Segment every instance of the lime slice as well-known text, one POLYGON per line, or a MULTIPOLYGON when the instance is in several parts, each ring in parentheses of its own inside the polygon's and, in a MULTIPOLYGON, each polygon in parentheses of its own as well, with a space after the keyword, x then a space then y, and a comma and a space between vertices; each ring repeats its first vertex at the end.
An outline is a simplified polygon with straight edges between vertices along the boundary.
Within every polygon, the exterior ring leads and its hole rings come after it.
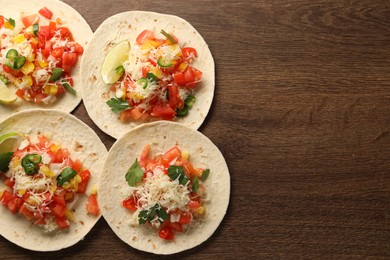
POLYGON ((21 135, 17 133, 6 133, 8 134, 1 135, 0 138, 0 154, 12 151, 14 151, 16 147, 20 140, 21 135))
POLYGON ((102 67, 101 72, 102 79, 105 84, 112 84, 116 82, 121 76, 121 75, 122 74, 115 70, 128 58, 128 57, 131 47, 130 48, 130 43, 127 41, 123 41, 114 46, 108 53, 105 59, 102 67))
POLYGON ((0 80, 0 103, 7 104, 11 103, 15 101, 16 101, 17 97, 3 82, 3 81, 0 80))

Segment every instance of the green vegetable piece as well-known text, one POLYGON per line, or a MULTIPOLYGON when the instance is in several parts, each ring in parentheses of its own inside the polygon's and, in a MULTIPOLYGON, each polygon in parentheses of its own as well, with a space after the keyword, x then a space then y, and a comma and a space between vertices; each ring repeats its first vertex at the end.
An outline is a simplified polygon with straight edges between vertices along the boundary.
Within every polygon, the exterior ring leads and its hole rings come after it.
POLYGON ((157 63, 160 67, 167 68, 168 68, 174 65, 171 61, 168 61, 163 58, 164 57, 160 57, 157 61, 157 63))
POLYGON ((184 186, 189 182, 189 179, 187 175, 186 175, 182 166, 178 166, 172 165, 168 168, 168 176, 169 176, 171 180, 176 181, 176 179, 179 183, 180 184, 184 186))
POLYGON ((158 82, 158 78, 155 74, 151 73, 147 73, 146 78, 152 82, 158 82))
POLYGON ((129 186, 132 187, 133 187, 143 179, 144 173, 144 172, 139 164, 137 158, 130 168, 127 172, 125 176, 126 181, 127 181, 129 186))
POLYGON ((120 75, 121 78, 125 72, 125 70, 123 66, 121 65, 119 66, 115 69, 115 72, 119 75, 120 75))
POLYGON ((161 30, 161 32, 172 44, 176 44, 177 43, 175 39, 174 40, 173 36, 163 30, 161 30))
POLYGON ((72 178, 76 176, 77 172, 73 169, 69 167, 66 167, 66 168, 62 170, 61 174, 57 176, 57 183, 60 187, 61 186, 65 183, 70 181, 72 178))
POLYGON ((12 26, 12 27, 16 28, 15 27, 16 24, 14 19, 10 18, 9 17, 8 21, 12 26))
POLYGON ((6 152, 8 153, 4 153, 0 154, 0 172, 7 172, 9 168, 9 165, 11 161, 12 157, 14 153, 12 152, 6 152))
POLYGON ((118 113, 122 111, 130 109, 130 106, 128 102, 124 100, 116 98, 111 98, 111 99, 106 102, 106 103, 111 109, 114 113, 118 113))
POLYGON ((148 82, 146 78, 142 78, 138 79, 136 83, 142 87, 144 90, 147 86, 148 82))
POLYGON ((169 215, 163 207, 162 207, 157 203, 151 207, 147 210, 143 210, 138 214, 139 220, 139 224, 141 225, 146 223, 147 222, 152 222, 155 218, 157 214, 158 219, 157 220, 161 223, 169 219, 169 215))
POLYGON ((42 158, 40 155, 36 154, 30 154, 26 156, 25 156, 28 161, 34 164, 39 164, 41 162, 42 158))
POLYGON ((186 99, 185 100, 185 104, 189 109, 192 108, 192 107, 194 104, 196 100, 196 97, 192 95, 188 95, 186 99))
POLYGON ((15 49, 10 49, 6 54, 6 58, 14 60, 14 59, 18 58, 19 55, 17 50, 15 49))
POLYGON ((77 93, 75 89, 71 86, 69 82, 65 81, 66 82, 61 82, 62 86, 66 89, 65 90, 73 95, 77 95, 77 93))
POLYGON ((37 173, 39 169, 37 164, 31 163, 32 162, 25 164, 24 169, 26 174, 29 175, 33 175, 37 173))
POLYGON ((188 114, 189 110, 187 106, 185 106, 181 109, 179 109, 176 111, 176 115, 180 117, 186 116, 188 114))
POLYGON ((201 180, 204 181, 206 180, 209 175, 210 171, 211 170, 207 169, 202 172, 201 180))
POLYGON ((17 58, 14 63, 14 69, 19 69, 24 65, 26 61, 26 57, 25 56, 21 56, 17 58))
POLYGON ((35 36, 38 36, 39 26, 39 24, 33 24, 33 25, 32 29, 35 36))
POLYGON ((199 183, 198 176, 195 176, 192 182, 192 188, 193 192, 196 192, 197 191, 199 187, 199 183))
POLYGON ((62 75, 64 72, 64 70, 60 68, 53 68, 52 73, 52 74, 49 79, 49 81, 54 82, 60 79, 62 75))
POLYGON ((12 62, 9 60, 7 60, 5 65, 10 68, 13 69, 14 69, 14 62, 12 62))
POLYGON ((9 82, 9 81, 4 75, 0 74, 0 79, 6 86, 9 82))

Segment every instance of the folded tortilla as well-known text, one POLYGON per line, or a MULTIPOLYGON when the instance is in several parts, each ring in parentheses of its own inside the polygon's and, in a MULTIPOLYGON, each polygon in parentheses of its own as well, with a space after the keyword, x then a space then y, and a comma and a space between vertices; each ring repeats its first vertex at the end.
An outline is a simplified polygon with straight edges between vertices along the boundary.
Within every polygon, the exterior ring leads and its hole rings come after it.
POLYGON ((107 53, 118 43, 127 40, 133 45, 137 36, 144 30, 153 30, 157 32, 163 29, 167 32, 172 33, 179 38, 180 43, 195 48, 198 54, 193 66, 203 72, 202 80, 197 88, 195 94, 197 100, 187 116, 175 119, 175 121, 188 126, 194 129, 198 129, 205 119, 210 108, 214 94, 215 82, 214 61, 207 44, 200 34, 193 26, 183 19, 177 16, 161 14, 152 12, 134 11, 120 13, 106 19, 95 32, 93 37, 85 50, 81 69, 81 73, 83 80, 83 101, 89 115, 98 127, 103 131, 113 137, 117 138, 124 133, 142 123, 140 122, 121 123, 119 120, 119 115, 111 111, 106 102, 109 98, 109 90, 110 86, 105 84, 102 80, 100 72, 107 53))
POLYGON ((111 228, 121 240, 136 249, 157 254, 174 254, 194 247, 206 241, 217 229, 223 219, 228 207, 230 192, 230 177, 227 165, 223 156, 216 146, 206 137, 197 131, 178 123, 163 121, 138 126, 124 135, 114 143, 108 154, 103 170, 99 186, 99 204, 104 217, 111 228), (209 199, 205 203, 205 216, 197 221, 192 221, 189 225, 190 229, 182 233, 176 232, 174 240, 168 241, 159 237, 157 230, 144 225, 131 224, 132 212, 122 206, 122 202, 128 195, 129 186, 125 178, 126 173, 137 157, 139 159, 142 149, 146 144, 150 144, 152 156, 165 152, 177 144, 182 151, 188 150, 190 160, 195 167, 210 168, 210 174, 203 184, 209 199))
MULTIPOLYGON (((0 5, 1 7, 0 14, 6 18, 13 18, 16 22, 16 27, 20 26, 21 22, 20 18, 26 15, 37 14, 40 8, 46 7, 53 12, 53 19, 60 18, 63 22, 63 26, 68 27, 73 35, 75 41, 85 48, 93 34, 91 28, 85 20, 75 9, 61 1, 57 0, 15 0, 11 2, 7 0, 0 0, 0 5)), ((25 101, 20 98, 18 98, 16 102, 6 105, 0 104, 0 119, 3 119, 8 116, 19 111, 36 108, 47 109, 55 109, 64 111, 69 113, 74 110, 81 100, 80 86, 81 82, 80 71, 81 61, 80 58, 76 66, 72 69, 73 87, 78 92, 76 96, 66 92, 52 104, 37 104, 25 101)))
MULTIPOLYGON (((91 175, 85 196, 80 196, 74 207, 74 215, 77 223, 70 222, 70 227, 66 230, 62 230, 55 233, 44 233, 41 227, 31 224, 25 217, 9 212, 8 208, 0 204, 0 235, 19 246, 28 249, 36 251, 53 251, 58 250, 72 246, 85 237, 99 219, 101 215, 97 216, 89 215, 86 210, 87 197, 98 183, 100 177, 100 173, 107 154, 107 149, 93 130, 84 123, 72 115, 56 110, 46 110, 34 109, 32 110, 19 112, 9 117, 0 123, 0 136, 6 133, 17 132, 23 133, 33 136, 40 134, 49 135, 52 142, 56 143, 69 150, 71 158, 78 159, 82 162, 85 167, 90 170, 91 175)), ((3 181, 0 181, 0 190, 4 190, 6 186, 3 181)))

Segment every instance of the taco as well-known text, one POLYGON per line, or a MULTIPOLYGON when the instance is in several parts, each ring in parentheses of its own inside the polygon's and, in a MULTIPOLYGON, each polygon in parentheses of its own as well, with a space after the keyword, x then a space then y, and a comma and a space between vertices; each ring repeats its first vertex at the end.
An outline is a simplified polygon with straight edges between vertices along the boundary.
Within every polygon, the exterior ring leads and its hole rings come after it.
POLYGON ((133 129, 117 140, 109 151, 103 170, 99 186, 99 203, 103 216, 117 236, 126 243, 136 249, 157 254, 174 254, 195 247, 208 239, 219 226, 227 210, 230 193, 230 176, 225 160, 216 146, 206 137, 199 132, 181 124, 167 121, 161 121, 144 124, 133 129))
POLYGON ((214 61, 207 44, 199 33, 186 21, 176 16, 151 12, 131 11, 114 15, 103 22, 96 31, 85 51, 81 71, 83 82, 83 101, 89 115, 101 130, 115 138, 135 127, 145 122, 160 120, 172 120, 196 129, 202 124, 210 108, 213 99, 215 82, 214 61))
POLYGON ((4 118, 9 115, 18 111, 34 108, 45 108, 62 110, 69 113, 81 102, 81 95, 78 91, 80 87, 80 61, 84 50, 93 33, 88 24, 76 10, 61 1, 55 0, 33 0, 29 1, 17 0, 12 2, 0 0, 1 7, 0 16, 0 33, 2 37, 0 41, 0 118, 4 118))
POLYGON ((28 249, 36 251, 53 251, 68 247, 73 245, 85 237, 99 219, 101 215, 97 202, 97 185, 100 175, 100 170, 107 154, 107 150, 96 134, 86 125, 75 117, 62 111, 33 109, 14 114, 0 123, 0 139, 4 139, 0 145, 0 235, 19 246, 28 249))

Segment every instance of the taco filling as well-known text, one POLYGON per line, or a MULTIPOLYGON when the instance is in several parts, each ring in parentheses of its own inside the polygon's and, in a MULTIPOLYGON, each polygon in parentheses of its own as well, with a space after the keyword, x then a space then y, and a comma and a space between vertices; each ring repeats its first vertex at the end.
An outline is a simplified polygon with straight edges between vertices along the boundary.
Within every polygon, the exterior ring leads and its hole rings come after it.
POLYGON ((147 225, 155 229, 160 238, 167 240, 173 240, 176 232, 184 232, 189 226, 194 219, 203 217, 205 211, 204 202, 207 200, 206 193, 203 183, 209 175, 209 169, 195 168, 189 160, 189 156, 188 152, 180 150, 178 146, 173 147, 163 154, 158 155, 153 158, 149 158, 150 145, 146 145, 141 155, 139 160, 136 160, 126 174, 125 178, 129 185, 129 196, 122 201, 122 206, 128 209, 132 212, 132 223, 140 225, 147 225))
POLYGON ((54 19, 53 12, 44 6, 36 13, 22 16, 20 20, 15 20, 10 17, 5 17, 0 15, 0 79, 8 88, 14 86, 16 96, 28 102, 49 104, 54 102, 65 92, 69 92, 75 96, 76 92, 73 88, 73 80, 71 74, 72 68, 76 65, 80 55, 83 53, 83 48, 79 43, 75 42, 72 33, 63 21, 59 18, 54 19))
POLYGON ((114 68, 119 79, 115 83, 110 86, 110 99, 106 102, 113 112, 121 114, 119 117, 121 122, 137 121, 146 121, 149 117, 167 120, 171 120, 177 117, 182 117, 188 114, 195 101, 195 91, 202 77, 202 72, 194 67, 192 64, 197 57, 197 53, 196 49, 188 46, 179 45, 179 39, 171 33, 168 33, 163 30, 159 33, 149 30, 145 30, 139 34, 131 48, 126 59, 118 67, 114 68))
MULTIPOLYGON (((75 211, 74 207, 80 196, 86 196, 85 192, 91 175, 90 171, 84 167, 81 161, 71 157, 67 148, 61 146, 60 144, 52 143, 48 137, 44 135, 32 136, 25 135, 16 151, 0 154, 0 168, 1 178, 7 186, 5 190, 0 191, 0 201, 2 205, 8 208, 11 213, 23 215, 29 221, 33 224, 42 227, 43 232, 51 232, 63 229, 68 229, 71 223, 77 221, 73 214, 75 211)), ((99 210, 96 197, 96 192, 92 192, 84 209, 78 210, 87 210, 89 214, 99 216, 99 210)))

